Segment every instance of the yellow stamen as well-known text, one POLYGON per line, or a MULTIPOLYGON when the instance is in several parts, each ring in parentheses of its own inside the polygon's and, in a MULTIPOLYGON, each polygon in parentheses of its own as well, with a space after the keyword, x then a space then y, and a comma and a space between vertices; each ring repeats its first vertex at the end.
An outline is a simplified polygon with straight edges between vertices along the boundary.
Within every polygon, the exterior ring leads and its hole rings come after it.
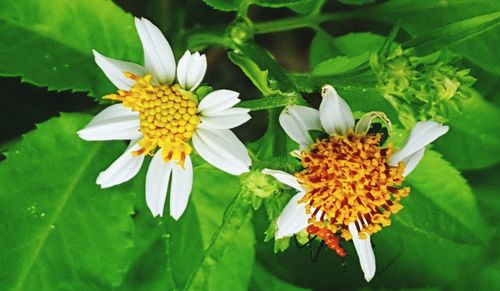
POLYGON ((403 181, 404 164, 400 163, 397 167, 391 167, 388 163, 388 158, 391 154, 393 147, 381 148, 380 144, 381 134, 371 135, 350 133, 346 136, 333 136, 316 142, 311 148, 310 152, 302 152, 301 159, 304 170, 296 174, 297 179, 307 189, 307 193, 298 203, 306 203, 306 210, 311 216, 309 223, 317 227, 326 228, 334 233, 340 232, 342 237, 347 240, 352 238, 347 226, 354 221, 361 230, 359 235, 362 239, 367 235, 377 232, 384 226, 390 225, 390 215, 399 211, 402 207, 399 202, 402 197, 406 197, 409 193, 409 188, 400 188, 403 181), (322 213, 321 217, 318 213, 322 213))
POLYGON ((117 94, 109 94, 102 98, 120 101, 127 107, 139 113, 140 125, 140 130, 143 135, 142 139, 139 141, 140 149, 132 153, 136 155, 148 154, 152 152, 159 146, 162 150, 162 156, 165 162, 174 160, 183 167, 186 156, 190 154, 192 150, 188 143, 200 121, 197 111, 197 101, 196 97, 192 92, 184 90, 177 84, 171 86, 163 85, 156 85, 152 83, 152 75, 147 75, 142 77, 126 72, 125 76, 137 82, 127 91, 119 90, 117 94))

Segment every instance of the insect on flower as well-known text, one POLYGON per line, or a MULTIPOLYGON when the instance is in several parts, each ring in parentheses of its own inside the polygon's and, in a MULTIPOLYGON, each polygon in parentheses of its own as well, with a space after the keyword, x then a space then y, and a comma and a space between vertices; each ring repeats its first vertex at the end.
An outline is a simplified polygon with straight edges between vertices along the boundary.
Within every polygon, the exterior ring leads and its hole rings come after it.
POLYGON ((381 145, 381 133, 371 134, 369 130, 374 118, 379 117, 390 126, 390 121, 380 112, 367 113, 356 123, 350 108, 330 84, 322 88, 322 100, 319 110, 303 106, 292 105, 284 109, 279 118, 281 125, 290 138, 299 144, 300 150, 294 152, 295 156, 300 159, 303 170, 293 174, 265 168, 262 172, 299 191, 287 204, 278 218, 276 224, 277 228, 276 239, 287 237, 305 230, 311 235, 315 235, 339 255, 345 255, 339 244, 339 238, 353 241, 366 280, 370 281, 375 274, 376 266, 370 236, 391 224, 390 216, 400 211, 403 207, 399 201, 409 194, 410 189, 402 185, 404 179, 417 165, 423 156, 426 146, 448 131, 448 127, 433 121, 418 122, 412 130, 404 146, 396 152, 390 144, 385 147, 381 145), (314 141, 310 135, 308 130, 320 130, 326 132, 327 136, 314 141))
POLYGON ((96 182, 103 188, 110 187, 127 181, 137 175, 146 155, 153 155, 146 177, 146 203, 154 216, 162 216, 167 193, 170 184, 170 215, 177 220, 187 207, 188 199, 192 188, 193 170, 190 154, 193 146, 200 156, 216 167, 231 174, 238 175, 248 171, 251 161, 244 145, 230 129, 238 126, 251 119, 247 109, 232 107, 240 102, 239 93, 229 90, 217 90, 210 93, 200 101, 194 91, 202 81, 207 67, 206 57, 196 52, 192 54, 187 50, 176 65, 170 45, 159 29, 147 19, 135 18, 135 25, 144 49, 144 66, 109 58, 94 51, 95 61, 114 85, 119 89, 117 93, 103 97, 121 102, 110 106, 95 116, 87 126, 77 133, 82 139, 95 141, 108 140, 130 140, 130 147, 108 168, 99 174, 96 182))

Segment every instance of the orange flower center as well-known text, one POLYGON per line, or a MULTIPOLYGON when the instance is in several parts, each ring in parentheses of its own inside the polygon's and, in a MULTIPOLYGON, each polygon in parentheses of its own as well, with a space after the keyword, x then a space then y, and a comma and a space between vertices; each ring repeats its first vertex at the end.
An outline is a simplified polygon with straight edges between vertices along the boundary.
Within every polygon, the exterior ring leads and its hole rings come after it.
MULTIPOLYGON (((359 231, 360 238, 364 238, 368 234, 377 233, 382 227, 391 225, 390 215, 399 211, 403 207, 400 203, 400 199, 409 195, 409 188, 402 188, 404 163, 392 168, 388 163, 388 158, 393 150, 391 146, 384 148, 380 147, 381 135, 358 135, 350 132, 347 136, 333 136, 317 141, 311 148, 309 152, 304 151, 301 155, 301 162, 304 170, 295 174, 298 180, 308 192, 298 203, 306 203, 306 210, 311 216, 309 223, 317 228, 309 228, 317 234, 322 228, 325 236, 330 232, 334 234, 339 233, 344 239, 348 240, 352 238, 348 228, 349 223, 355 222, 359 231)), ((337 244, 330 238, 332 248, 337 244)))

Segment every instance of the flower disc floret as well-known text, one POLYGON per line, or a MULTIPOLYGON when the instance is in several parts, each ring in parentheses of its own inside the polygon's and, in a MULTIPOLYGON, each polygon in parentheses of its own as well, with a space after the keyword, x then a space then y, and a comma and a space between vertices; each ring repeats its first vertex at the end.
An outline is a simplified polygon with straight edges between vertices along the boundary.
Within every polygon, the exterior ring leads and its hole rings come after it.
POLYGON ((104 98, 122 101, 123 105, 139 113, 140 125, 140 131, 144 137, 139 141, 140 149, 134 152, 135 155, 148 154, 158 146, 164 149, 163 156, 166 163, 173 159, 183 164, 186 156, 189 155, 192 150, 188 142, 191 138, 197 126, 200 122, 200 118, 197 113, 197 98, 193 92, 182 89, 179 84, 169 85, 154 85, 152 82, 152 76, 148 75, 141 77, 126 72, 126 76, 136 81, 128 91, 121 90, 116 94, 111 94, 104 98))
POLYGON ((391 145, 383 149, 380 145, 381 135, 356 134, 351 132, 345 136, 337 135, 318 140, 311 147, 311 151, 302 151, 301 156, 301 162, 304 170, 295 175, 307 192, 299 202, 305 203, 307 213, 311 215, 309 223, 317 227, 324 227, 334 233, 341 232, 342 237, 347 240, 353 238, 347 227, 350 223, 361 221, 365 223, 357 227, 365 230, 359 233, 361 237, 374 233, 391 224, 390 215, 401 210, 400 199, 409 195, 409 188, 400 188, 404 178, 404 163, 400 162, 396 167, 390 167, 388 158, 392 153, 391 145))

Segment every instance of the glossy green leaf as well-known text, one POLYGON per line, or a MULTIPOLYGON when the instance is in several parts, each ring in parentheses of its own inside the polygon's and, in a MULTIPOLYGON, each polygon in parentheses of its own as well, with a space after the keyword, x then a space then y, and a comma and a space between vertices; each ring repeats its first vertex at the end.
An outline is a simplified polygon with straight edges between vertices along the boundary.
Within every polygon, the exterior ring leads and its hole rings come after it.
POLYGON ((265 268, 258 264, 255 264, 252 276, 252 281, 250 286, 251 290, 262 291, 278 291, 282 290, 297 291, 305 291, 310 289, 302 288, 298 287, 284 281, 275 276, 268 272, 265 268))
POLYGON ((453 167, 436 152, 427 150, 422 160, 414 171, 407 177, 406 181, 412 189, 417 191, 416 195, 422 195, 430 201, 435 211, 441 211, 443 215, 438 212, 433 215, 426 207, 424 203, 418 203, 422 209, 414 211, 418 216, 410 217, 404 215, 398 218, 403 219, 407 218, 408 225, 447 238, 453 237, 461 243, 465 236, 473 243, 483 242, 488 239, 484 235, 485 225, 479 210, 476 199, 470 187, 464 178, 460 174, 460 172, 453 167), (436 177, 442 177, 437 180, 436 177), (427 220, 432 217, 430 221, 427 220))
POLYGON ((251 0, 251 2, 255 4, 260 6, 276 8, 283 7, 291 7, 298 4, 302 4, 310 2, 310 0, 251 0))
POLYGON ((109 288, 120 283, 129 262, 132 243, 133 224, 131 219, 133 200, 131 189, 128 185, 102 190, 94 183, 98 173, 106 168, 125 149, 125 143, 119 142, 104 143, 83 141, 75 133, 89 121, 89 116, 77 114, 65 114, 39 125, 38 129, 26 135, 21 142, 12 148, 7 155, 7 160, 0 163, 0 199, 1 205, 0 218, 3 222, 0 228, 1 242, 0 262, 2 266, 0 273, 3 288, 17 290, 54 290, 78 288, 85 289, 93 289, 98 286, 109 288))
POLYGON ((344 4, 353 5, 361 5, 375 3, 375 0, 340 0, 338 1, 344 4))
MULTIPOLYGON (((254 256, 254 248, 253 250, 254 239, 253 228, 247 219, 245 224, 240 224, 230 236, 224 236, 224 240, 220 240, 218 244, 226 244, 225 249, 217 255, 218 261, 212 261, 214 264, 208 272, 201 275, 206 275, 204 287, 210 290, 218 290, 221 288, 232 290, 247 290, 253 266, 254 256), (238 268, 233 267, 238 264, 238 268)), ((196 210, 198 222, 200 227, 203 249, 200 249, 200 254, 210 245, 210 241, 218 226, 222 224, 225 211, 232 197, 238 192, 239 184, 238 178, 214 169, 211 166, 206 168, 196 171, 196 180, 194 186, 195 187, 192 196, 194 206, 196 210)), ((196 266, 196 261, 190 261, 192 266, 196 266)), ((190 271, 196 270, 192 267, 190 271)))
POLYGON ((497 26, 500 22, 500 12, 488 14, 475 17, 462 21, 457 22, 441 27, 435 29, 422 35, 419 35, 404 44, 407 47, 415 47, 419 53, 425 55, 467 40, 483 33, 497 26))
POLYGON ((359 78, 336 76, 313 76, 309 74, 293 74, 292 78, 299 90, 309 93, 314 93, 319 95, 321 87, 326 84, 334 85, 341 97, 345 99, 353 111, 360 111, 364 112, 375 111, 383 111, 393 122, 397 120, 397 114, 393 107, 384 99, 380 91, 376 88, 373 80, 373 76, 359 76, 359 78))
POLYGON ((318 76, 333 76, 349 72, 355 69, 368 62, 369 58, 369 53, 367 52, 353 57, 347 56, 340 56, 332 58, 322 62, 316 66, 312 72, 313 75, 318 76))
POLYGON ((238 105, 241 107, 250 109, 252 111, 271 109, 279 107, 283 107, 292 104, 294 104, 293 99, 287 96, 281 95, 276 95, 272 96, 268 96, 264 98, 243 101, 238 105))
MULTIPOLYGON (((269 71, 269 78, 268 82, 270 87, 285 92, 293 91, 295 88, 294 83, 290 79, 285 70, 274 58, 269 52, 254 43, 246 43, 242 46, 239 49, 243 55, 244 55, 257 65, 261 72, 269 71)), ((251 69, 249 72, 253 72, 251 69)))
POLYGON ((289 5, 288 8, 289 8, 295 12, 302 14, 312 14, 320 12, 321 8, 326 1, 327 0, 308 0, 295 4, 289 5))
POLYGON ((238 8, 241 2, 240 0, 203 0, 206 4, 214 8, 215 9, 223 11, 234 11, 238 10, 238 8))
MULTIPOLYGON (((363 11, 363 16, 376 19, 385 22, 398 23, 413 36, 424 35, 437 28, 443 26, 468 19, 477 16, 498 12, 498 0, 455 0, 445 1, 423 0, 399 0, 397 1, 390 1, 370 8, 363 11)), ((496 27, 486 32, 455 45, 451 47, 452 50, 466 57, 474 63, 491 72, 500 75, 500 67, 496 64, 500 63, 500 57, 496 49, 500 44, 500 27, 496 27)))
MULTIPOLYGON (((149 289, 184 289, 191 274, 197 270, 205 249, 209 246, 211 237, 223 220, 224 213, 235 191, 239 189, 239 178, 220 172, 212 167, 203 165, 195 167, 193 190, 186 211, 179 220, 175 221, 169 217, 157 219, 153 218, 145 204, 143 196, 136 201, 137 213, 134 217, 136 223, 137 234, 135 238, 137 246, 134 250, 134 262, 121 289, 126 290, 149 289)), ((205 290, 217 290, 221 288, 239 290, 247 290, 253 265, 254 251, 253 247, 254 241, 252 225, 247 221, 238 231, 233 233, 229 232, 218 244, 225 244, 224 250, 216 255, 217 260, 199 272, 202 277, 199 287, 205 290), (238 268, 233 267, 238 264, 238 268)), ((144 185, 144 172, 134 184, 138 190, 143 189, 144 185)), ((164 209, 169 208, 168 199, 164 209)))
POLYGON ((239 67, 252 82, 262 93, 265 96, 276 94, 278 91, 270 88, 268 81, 268 70, 263 70, 250 58, 244 55, 233 52, 229 52, 228 55, 230 60, 239 67))
POLYGON ((354 57, 355 56, 375 50, 378 50, 385 41, 385 37, 376 34, 365 32, 355 33, 351 33, 337 37, 332 36, 321 29, 317 31, 315 36, 312 41, 309 56, 310 63, 313 68, 317 66, 320 63, 336 56, 341 56, 341 55, 354 57))
POLYGON ((6 0, 0 2, 0 35, 2 35, 0 53, 0 76, 19 76, 26 82, 58 91, 69 90, 87 92, 93 96, 97 97, 116 90, 93 61, 92 49, 96 49, 103 54, 114 58, 131 61, 140 61, 141 52, 139 39, 135 30, 132 16, 125 13, 110 1, 94 0, 79 1, 65 0, 58 1, 28 0, 24 1, 6 0))
POLYGON ((477 92, 471 92, 472 98, 462 101, 463 113, 450 112, 449 121, 450 131, 436 142, 436 148, 459 169, 470 169, 483 168, 494 164, 500 162, 500 138, 498 134, 500 131, 500 109, 482 98, 477 92))

